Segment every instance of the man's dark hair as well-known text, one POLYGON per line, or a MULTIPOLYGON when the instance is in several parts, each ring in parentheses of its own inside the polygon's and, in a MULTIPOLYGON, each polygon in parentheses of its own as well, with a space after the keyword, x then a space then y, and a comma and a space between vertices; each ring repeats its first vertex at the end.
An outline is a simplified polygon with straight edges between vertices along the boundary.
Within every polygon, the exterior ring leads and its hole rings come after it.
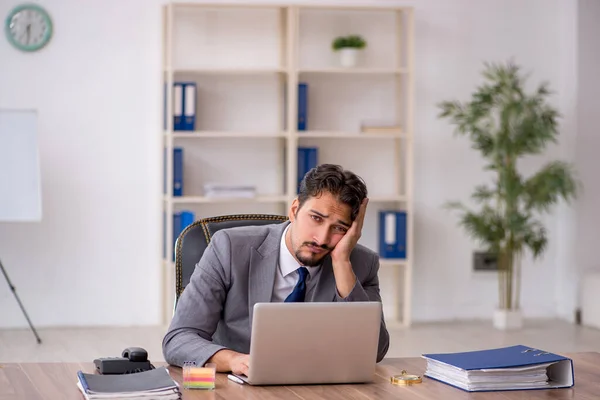
POLYGON ((350 206, 352 210, 351 215, 352 222, 354 221, 358 213, 361 203, 367 196, 367 189, 364 180, 352 172, 344 169, 341 166, 332 164, 321 164, 307 172, 301 182, 298 196, 299 208, 311 197, 317 197, 326 192, 338 198, 338 200, 350 206))

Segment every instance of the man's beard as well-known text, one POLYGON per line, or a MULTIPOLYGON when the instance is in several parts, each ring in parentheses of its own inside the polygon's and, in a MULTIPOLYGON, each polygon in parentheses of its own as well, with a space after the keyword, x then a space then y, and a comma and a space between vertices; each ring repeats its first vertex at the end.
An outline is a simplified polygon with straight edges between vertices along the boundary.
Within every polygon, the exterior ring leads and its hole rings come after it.
POLYGON ((302 265, 305 266, 311 267, 320 265, 322 261, 329 252, 326 252, 321 254, 317 254, 311 253, 311 256, 303 256, 301 252, 302 251, 302 247, 306 245, 321 248, 325 250, 332 250, 325 245, 320 246, 313 242, 305 242, 300 249, 295 252, 295 256, 302 265))

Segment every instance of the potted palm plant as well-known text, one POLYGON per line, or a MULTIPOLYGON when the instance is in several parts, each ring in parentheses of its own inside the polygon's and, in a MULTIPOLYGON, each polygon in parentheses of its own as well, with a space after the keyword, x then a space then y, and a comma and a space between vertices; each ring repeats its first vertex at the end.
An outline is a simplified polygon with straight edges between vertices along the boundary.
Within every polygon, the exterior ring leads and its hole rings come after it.
POLYGON ((357 35, 349 35, 347 36, 342 36, 335 38, 332 44, 332 49, 340 54, 340 64, 344 67, 352 67, 357 64, 358 52, 366 47, 366 42, 361 36, 357 35))
POLYGON ((494 315, 494 326, 500 329, 518 328, 522 326, 522 315, 520 305, 520 279, 521 259, 525 252, 530 251, 534 260, 543 255, 548 241, 545 228, 538 218, 542 214, 548 212, 561 200, 569 201, 575 198, 579 184, 574 177, 574 171, 571 165, 562 161, 550 161, 537 172, 525 177, 519 169, 519 162, 524 156, 541 154, 549 143, 556 143, 559 132, 557 121, 559 114, 546 100, 550 93, 547 83, 543 83, 529 94, 524 89, 525 79, 520 72, 520 68, 512 62, 504 64, 486 64, 483 73, 485 81, 473 94, 469 102, 445 101, 438 104, 440 111, 439 118, 447 118, 455 128, 455 134, 468 136, 472 143, 472 147, 481 153, 492 176, 490 184, 477 186, 471 197, 473 202, 480 205, 477 209, 471 209, 459 202, 450 202, 446 206, 459 212, 459 223, 473 239, 477 240, 496 259, 498 267, 499 303, 494 315))

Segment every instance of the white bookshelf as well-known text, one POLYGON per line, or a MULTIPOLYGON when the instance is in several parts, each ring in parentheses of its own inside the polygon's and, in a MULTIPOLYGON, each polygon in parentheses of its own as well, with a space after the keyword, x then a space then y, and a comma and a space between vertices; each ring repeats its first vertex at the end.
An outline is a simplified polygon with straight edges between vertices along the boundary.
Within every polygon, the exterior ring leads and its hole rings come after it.
MULTIPOLYGON (((184 147, 184 196, 173 197, 172 179, 166 179, 166 193, 160 192, 166 216, 183 209, 194 211, 196 218, 235 213, 272 213, 286 215, 296 194, 298 146, 315 146, 319 148, 319 163, 338 163, 360 175, 367 183, 370 201, 360 242, 376 251, 379 243, 378 211, 383 209, 406 210, 408 218, 406 259, 380 259, 380 284, 386 318, 390 325, 407 327, 411 322, 412 274, 413 264, 413 90, 413 12, 411 8, 349 7, 321 5, 302 6, 290 4, 266 5, 186 3, 173 2, 163 7, 163 82, 166 86, 166 115, 172 116, 172 83, 180 80, 197 82, 196 131, 173 131, 173 118, 166 118, 166 128, 160 127, 162 139, 161 154, 166 150, 166 177, 173 176, 173 148, 184 147), (341 67, 330 45, 336 36, 358 33, 366 39, 367 44, 356 68, 341 67), (251 184, 256 186, 257 196, 253 198, 207 198, 202 191, 204 183, 251 184), (308 131, 297 131, 298 82, 308 83, 308 131), (362 133, 360 125, 375 121, 394 123, 402 128, 390 132, 362 133)), ((164 283, 164 323, 169 323, 172 314, 175 272, 171 256, 162 259, 164 283)), ((164 227, 166 255, 173 255, 172 220, 169 216, 164 227)))

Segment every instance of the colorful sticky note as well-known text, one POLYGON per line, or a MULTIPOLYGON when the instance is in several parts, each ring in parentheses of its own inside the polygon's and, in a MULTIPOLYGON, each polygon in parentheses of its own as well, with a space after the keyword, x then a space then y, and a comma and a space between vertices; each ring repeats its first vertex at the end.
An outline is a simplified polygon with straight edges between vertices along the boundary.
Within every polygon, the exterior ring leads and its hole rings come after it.
POLYGON ((204 367, 199 367, 195 366, 195 363, 184 363, 183 370, 183 387, 189 389, 215 389, 216 364, 208 364, 204 367))

